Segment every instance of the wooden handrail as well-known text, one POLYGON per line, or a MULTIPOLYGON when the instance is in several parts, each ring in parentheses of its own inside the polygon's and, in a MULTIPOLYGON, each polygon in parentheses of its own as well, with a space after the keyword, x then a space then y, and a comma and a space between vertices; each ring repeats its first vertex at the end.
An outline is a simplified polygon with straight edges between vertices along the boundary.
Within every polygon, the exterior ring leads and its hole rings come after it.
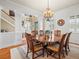
POLYGON ((16 20, 10 16, 3 10, 0 10, 3 12, 7 15, 8 15, 11 19, 16 20))

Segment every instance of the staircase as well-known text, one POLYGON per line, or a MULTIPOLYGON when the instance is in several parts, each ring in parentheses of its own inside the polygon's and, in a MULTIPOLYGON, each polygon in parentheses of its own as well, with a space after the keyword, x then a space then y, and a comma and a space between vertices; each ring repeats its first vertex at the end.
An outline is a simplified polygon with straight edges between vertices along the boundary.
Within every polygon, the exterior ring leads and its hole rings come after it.
POLYGON ((1 22, 4 21, 6 23, 4 24, 3 23, 0 25, 6 25, 4 27, 3 29, 3 26, 1 27, 2 31, 4 29, 5 30, 7 30, 13 32, 15 29, 15 19, 13 17, 9 16, 9 15, 6 11, 2 10, 1 11, 1 18, 0 16, 1 22), (5 28, 7 25, 9 27, 5 28))
POLYGON ((15 19, 10 16, 3 10, 1 10, 1 19, 5 20, 7 22, 14 27, 15 25, 15 19))

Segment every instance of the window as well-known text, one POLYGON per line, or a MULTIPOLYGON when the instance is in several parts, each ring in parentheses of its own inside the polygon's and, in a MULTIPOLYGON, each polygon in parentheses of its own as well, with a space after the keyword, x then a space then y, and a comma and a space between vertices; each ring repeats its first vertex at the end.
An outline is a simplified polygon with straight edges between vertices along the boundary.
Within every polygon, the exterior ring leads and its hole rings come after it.
POLYGON ((70 22, 70 29, 69 30, 73 32, 78 33, 79 31, 79 16, 78 18, 79 15, 75 15, 77 16, 71 16, 70 19, 69 24, 70 22))

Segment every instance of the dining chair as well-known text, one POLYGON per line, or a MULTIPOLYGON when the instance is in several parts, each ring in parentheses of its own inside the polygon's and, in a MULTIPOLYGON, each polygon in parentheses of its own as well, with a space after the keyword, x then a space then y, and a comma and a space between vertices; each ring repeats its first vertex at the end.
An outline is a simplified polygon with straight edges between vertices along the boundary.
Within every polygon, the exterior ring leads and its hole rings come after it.
POLYGON ((64 46, 66 54, 67 55, 68 55, 68 51, 70 51, 69 44, 70 36, 72 32, 71 32, 69 33, 68 33, 64 46))
POLYGON ((45 35, 44 30, 40 30, 39 33, 39 35, 44 35, 44 33, 45 35))
POLYGON ((54 30, 54 36, 61 36, 61 30, 54 30))
POLYGON ((36 31, 33 30, 31 33, 32 39, 36 39, 36 31))
POLYGON ((29 47, 28 36, 30 36, 30 34, 26 33, 25 34, 27 46, 27 50, 26 57, 28 57, 28 53, 30 53, 29 47))
POLYGON ((34 45, 32 38, 33 37, 29 34, 28 33, 26 38, 28 43, 28 48, 30 51, 31 53, 32 51, 32 59, 34 59, 38 57, 39 56, 44 54, 43 51, 44 51, 43 46, 39 45, 34 45), (38 51, 42 51, 42 54, 38 54, 37 52, 40 52, 38 51), (35 53, 37 56, 35 58, 35 53))
POLYGON ((37 35, 37 31, 33 30, 31 33, 32 39, 34 41, 34 45, 41 45, 41 43, 37 40, 36 35, 37 35))
POLYGON ((46 30, 45 33, 45 35, 51 35, 51 31, 50 30, 46 30))
POLYGON ((56 46, 50 45, 47 47, 47 58, 49 54, 49 52, 52 52, 51 56, 53 53, 53 56, 57 54, 59 59, 61 59, 61 57, 62 53, 64 57, 64 49, 63 51, 64 40, 67 34, 63 34, 61 40, 60 44, 56 46))
POLYGON ((54 40, 53 44, 52 42, 49 42, 49 45, 58 45, 60 43, 62 35, 61 34, 61 30, 54 30, 54 31, 51 36, 51 39, 55 39, 54 40))

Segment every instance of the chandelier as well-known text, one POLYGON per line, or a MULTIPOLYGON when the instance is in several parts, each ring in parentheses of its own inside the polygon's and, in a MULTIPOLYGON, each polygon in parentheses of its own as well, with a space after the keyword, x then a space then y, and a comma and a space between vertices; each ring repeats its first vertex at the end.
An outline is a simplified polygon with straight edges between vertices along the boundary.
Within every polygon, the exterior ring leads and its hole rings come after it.
POLYGON ((50 19, 49 18, 53 17, 54 12, 49 8, 49 0, 48 1, 48 6, 44 12, 43 13, 44 18, 50 19))

